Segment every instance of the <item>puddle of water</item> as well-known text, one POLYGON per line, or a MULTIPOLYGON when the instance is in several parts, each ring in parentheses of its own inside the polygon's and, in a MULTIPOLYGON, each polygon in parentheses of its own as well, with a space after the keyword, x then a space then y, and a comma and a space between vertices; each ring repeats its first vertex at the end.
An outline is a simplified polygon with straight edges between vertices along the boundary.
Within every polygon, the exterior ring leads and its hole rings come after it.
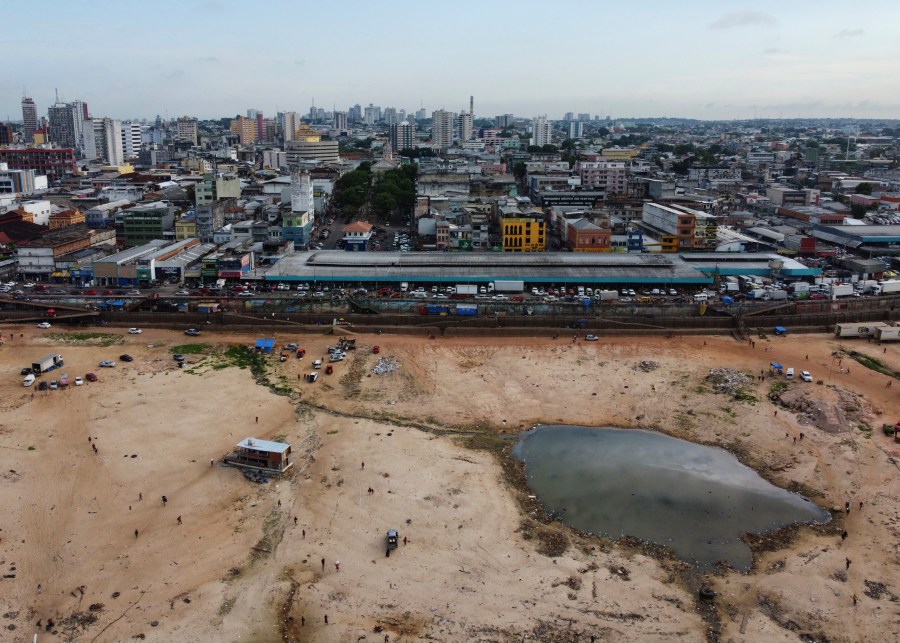
POLYGON ((706 568, 719 561, 727 561, 737 570, 749 569, 753 559, 749 547, 738 538, 742 532, 763 533, 797 522, 828 522, 830 514, 801 496, 772 485, 723 449, 698 445, 650 431, 568 426, 541 426, 523 435, 513 452, 524 462, 529 484, 547 510, 577 529, 616 538, 629 535, 672 548, 680 558, 706 568))

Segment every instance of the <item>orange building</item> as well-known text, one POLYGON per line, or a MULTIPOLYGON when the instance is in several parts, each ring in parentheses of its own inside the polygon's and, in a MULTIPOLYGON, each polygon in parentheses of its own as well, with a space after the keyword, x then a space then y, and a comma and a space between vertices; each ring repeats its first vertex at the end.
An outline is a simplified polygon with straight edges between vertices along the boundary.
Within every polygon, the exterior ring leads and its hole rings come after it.
POLYGON ((611 252, 611 231, 595 224, 589 220, 583 218, 565 222, 566 241, 570 249, 574 252, 611 252))
POLYGON ((67 209, 51 215, 48 221, 49 230, 53 230, 74 225, 81 223, 85 223, 86 219, 84 214, 80 211, 76 209, 67 209))

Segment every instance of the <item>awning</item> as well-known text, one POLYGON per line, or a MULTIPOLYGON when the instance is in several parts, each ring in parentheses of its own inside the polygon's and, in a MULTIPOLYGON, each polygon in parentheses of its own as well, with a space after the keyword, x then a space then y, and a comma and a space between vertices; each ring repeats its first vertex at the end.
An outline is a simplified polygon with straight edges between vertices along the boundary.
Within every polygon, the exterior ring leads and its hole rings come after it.
POLYGON ((779 363, 775 362, 771 362, 770 365, 771 366, 777 370, 782 370, 783 368, 783 366, 779 363))
POLYGON ((51 274, 51 277, 58 278, 65 278, 69 277, 69 272, 67 271, 56 271, 51 274))

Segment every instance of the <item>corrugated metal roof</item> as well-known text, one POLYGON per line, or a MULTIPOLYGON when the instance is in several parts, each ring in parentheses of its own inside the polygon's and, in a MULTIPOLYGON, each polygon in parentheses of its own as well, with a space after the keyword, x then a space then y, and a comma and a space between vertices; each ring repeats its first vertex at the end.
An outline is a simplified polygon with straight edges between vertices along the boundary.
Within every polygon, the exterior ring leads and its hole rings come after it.
POLYGON ((247 437, 238 444, 237 447, 259 451, 277 453, 283 453, 290 448, 290 444, 247 437))

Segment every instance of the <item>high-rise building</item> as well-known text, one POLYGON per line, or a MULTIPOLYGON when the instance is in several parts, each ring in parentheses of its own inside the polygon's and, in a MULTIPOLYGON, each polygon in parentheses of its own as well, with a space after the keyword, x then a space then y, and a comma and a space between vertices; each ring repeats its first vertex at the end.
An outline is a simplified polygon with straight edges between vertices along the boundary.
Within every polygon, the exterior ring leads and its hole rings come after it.
POLYGON ((258 111, 255 118, 256 122, 256 134, 257 140, 266 140, 266 135, 264 123, 264 116, 262 111, 258 111))
POLYGON ((23 138, 26 145, 34 143, 34 132, 38 129, 37 109, 33 99, 28 97, 24 97, 21 102, 22 106, 23 124, 23 138))
POLYGON ((97 158, 113 166, 118 166, 124 164, 124 158, 121 122, 110 118, 91 118, 94 141, 97 158))
POLYGON ((433 147, 440 149, 445 149, 451 147, 453 140, 453 113, 443 110, 437 110, 432 113, 432 141, 433 147))
POLYGON ((359 123, 362 119, 362 107, 358 104, 356 104, 348 109, 348 121, 351 123, 359 123))
POLYGON ((572 112, 566 112, 564 115, 563 120, 566 121, 573 121, 574 119, 574 113, 572 112))
POLYGON ((6 145, 8 146, 13 144, 14 132, 11 123, 0 123, 0 145, 6 145))
POLYGON ((501 129, 515 125, 515 114, 504 114, 496 116, 496 125, 501 129))
POLYGON ((284 141, 291 141, 295 139, 296 132, 301 124, 301 120, 300 115, 296 112, 292 111, 283 113, 283 137, 284 141))
POLYGON ((257 124, 254 119, 240 117, 231 121, 230 129, 231 133, 238 136, 240 144, 247 145, 254 143, 256 139, 257 124))
POLYGON ((177 119, 176 124, 176 138, 182 140, 189 141, 196 146, 198 142, 197 120, 188 116, 184 116, 177 119))
POLYGON ((126 121, 121 123, 121 131, 123 155, 127 159, 135 158, 139 155, 142 143, 142 133, 140 123, 126 121))
POLYGON ((570 121, 568 124, 568 138, 573 139, 578 139, 583 138, 584 132, 584 123, 580 121, 570 121))
POLYGON ((541 146, 553 143, 552 142, 552 127, 546 116, 547 115, 534 117, 532 124, 532 134, 531 143, 532 145, 541 146))
POLYGON ((383 119, 386 125, 392 125, 396 124, 400 122, 397 112, 396 108, 392 107, 385 107, 383 114, 383 119))
POLYGON ((414 134, 415 128, 407 121, 402 122, 390 126, 390 142, 392 150, 399 153, 401 150, 414 148, 414 134))
POLYGON ((63 148, 78 149, 79 138, 78 133, 78 119, 74 104, 56 103, 48 109, 49 125, 49 141, 63 148))
POLYGON ((579 113, 578 116, 578 120, 583 122, 590 121, 591 119, 590 113, 579 113))
POLYGON ((370 103, 364 110, 364 122, 368 125, 372 125, 381 120, 381 108, 370 103))
POLYGON ((333 129, 338 130, 348 130, 348 114, 345 112, 335 111, 333 117, 333 129))
POLYGON ((422 121, 427 119, 427 113, 425 109, 421 108, 415 112, 415 120, 418 121, 422 121))
POLYGON ((290 200, 291 206, 290 213, 283 216, 282 225, 282 241, 293 241, 295 249, 307 247, 310 241, 310 236, 314 215, 314 202, 312 186, 309 174, 304 172, 291 174, 290 200))
POLYGON ((458 118, 459 125, 458 126, 459 137, 460 141, 466 141, 471 140, 473 128, 473 115, 469 112, 462 112, 458 118))

